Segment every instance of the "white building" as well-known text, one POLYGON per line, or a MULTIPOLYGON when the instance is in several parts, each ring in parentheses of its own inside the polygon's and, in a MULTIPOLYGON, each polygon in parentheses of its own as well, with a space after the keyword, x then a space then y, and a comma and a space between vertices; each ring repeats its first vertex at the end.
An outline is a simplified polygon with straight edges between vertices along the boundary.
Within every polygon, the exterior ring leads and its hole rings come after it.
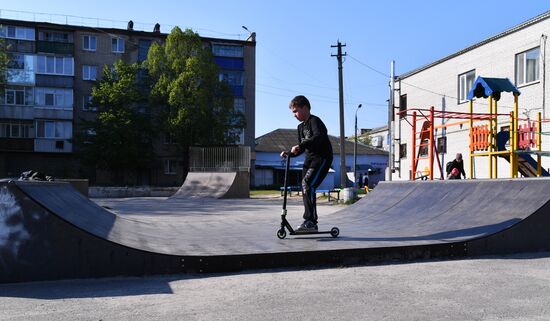
POLYGON ((385 151, 389 151, 389 134, 387 125, 383 126, 370 129, 361 129, 361 134, 368 134, 371 139, 370 145, 373 147, 384 150, 385 151))
MULTIPOLYGON (((393 125, 394 133, 394 171, 392 180, 409 180, 412 174, 412 138, 411 117, 400 117, 397 111, 407 109, 428 109, 432 106, 437 110, 449 112, 469 112, 469 102, 466 97, 477 77, 507 78, 520 90, 519 103, 519 117, 535 120, 539 111, 543 118, 550 118, 550 111, 546 106, 550 92, 546 83, 550 75, 547 65, 549 61, 546 53, 547 37, 550 32, 550 10, 528 21, 437 61, 396 77, 395 98, 396 113, 393 125)), ((467 176, 470 165, 469 150, 469 123, 436 130, 435 137, 439 151, 439 158, 444 170, 445 163, 453 159, 456 153, 462 153, 464 157, 464 166, 467 176)), ((474 178, 489 178, 488 157, 475 157, 474 162, 474 178)), ((498 104, 498 113, 509 114, 513 109, 514 103, 513 94, 503 92, 498 104)), ((473 106, 474 113, 489 113, 488 100, 482 99, 474 99, 473 106)), ((498 158, 498 177, 510 177, 510 165, 507 160, 498 158)), ((542 150, 550 151, 550 136, 542 134, 542 150)), ((497 126, 498 130, 508 130, 509 122, 504 116, 497 126)), ((542 156, 542 167, 546 169, 550 168, 550 158, 542 156)), ((429 164, 427 159, 421 159, 416 169, 425 169, 429 164)), ((457 121, 436 118, 434 122, 436 126, 446 122, 457 121)), ((550 132, 550 123, 543 123, 542 132, 550 132)), ((439 169, 436 161, 434 168, 434 178, 439 178, 439 169)), ((422 121, 417 121, 417 132, 422 126, 422 121)))

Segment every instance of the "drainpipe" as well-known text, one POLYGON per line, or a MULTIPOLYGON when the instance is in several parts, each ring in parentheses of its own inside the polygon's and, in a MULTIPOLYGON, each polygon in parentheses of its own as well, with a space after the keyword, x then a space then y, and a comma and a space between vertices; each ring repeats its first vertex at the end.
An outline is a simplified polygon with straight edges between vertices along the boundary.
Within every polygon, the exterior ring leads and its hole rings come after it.
MULTIPOLYGON (((442 125, 441 137, 444 137, 445 143, 445 148, 447 148, 448 141, 447 140, 447 127, 443 125, 447 124, 446 123, 445 113, 446 109, 446 96, 443 96, 441 101, 442 105, 442 113, 441 124, 442 125)), ((441 151, 439 151, 439 155, 441 156, 441 163, 440 163, 443 168, 442 170, 440 167, 440 172, 441 170, 445 171, 446 167, 445 164, 445 155, 446 154, 441 151)), ((446 178, 446 172, 445 172, 441 175, 445 180, 446 178)))
POLYGON ((547 36, 544 34, 542 34, 540 40, 541 54, 540 52, 542 63, 542 104, 543 118, 546 118, 545 100, 546 84, 546 42, 547 36))

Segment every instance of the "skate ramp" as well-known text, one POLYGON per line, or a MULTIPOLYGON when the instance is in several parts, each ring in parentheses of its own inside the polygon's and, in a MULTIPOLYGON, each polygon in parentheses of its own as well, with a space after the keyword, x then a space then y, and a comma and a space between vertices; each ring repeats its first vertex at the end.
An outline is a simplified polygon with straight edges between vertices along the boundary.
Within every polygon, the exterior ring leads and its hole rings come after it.
POLYGON ((176 198, 249 198, 249 172, 189 172, 183 184, 177 192, 171 197, 176 198))
MULTIPOLYGON (((275 234, 280 225, 280 211, 264 210, 260 203, 241 211, 243 203, 257 200, 223 200, 205 203, 203 199, 175 199, 159 202, 158 207, 177 208, 178 203, 196 202, 197 208, 211 206, 208 213, 178 213, 179 217, 168 218, 164 216, 144 218, 131 215, 119 215, 97 205, 83 196, 68 184, 56 182, 22 182, 0 183, 0 282, 10 282, 69 278, 197 272, 224 272, 248 269, 302 266, 321 264, 347 265, 380 260, 411 259, 511 253, 550 250, 550 194, 544 192, 550 189, 550 180, 545 178, 532 179, 468 180, 409 182, 381 182, 374 191, 355 204, 320 219, 320 229, 338 226, 341 232, 339 239, 322 236, 287 237, 284 241, 277 239, 275 234)), ((299 222, 302 213, 288 213, 290 222, 299 222)))

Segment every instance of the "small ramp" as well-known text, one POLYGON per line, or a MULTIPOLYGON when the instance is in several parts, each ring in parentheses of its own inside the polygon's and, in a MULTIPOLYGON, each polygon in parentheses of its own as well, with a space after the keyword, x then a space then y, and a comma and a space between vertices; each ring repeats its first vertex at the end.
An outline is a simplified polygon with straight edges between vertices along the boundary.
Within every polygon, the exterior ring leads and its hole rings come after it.
POLYGON ((171 198, 179 198, 183 199, 188 198, 249 198, 249 173, 247 172, 237 171, 239 172, 189 172, 183 184, 177 192, 171 198))
MULTIPOLYGON (((53 279, 155 274, 238 271, 248 269, 291 267, 314 265, 346 265, 377 261, 418 259, 543 251, 550 251, 550 193, 550 178, 525 179, 425 181, 419 182, 382 182, 362 200, 342 210, 320 218, 321 227, 339 226, 341 233, 339 238, 305 236, 280 240, 275 235, 280 225, 280 212, 265 211, 257 204, 243 213, 238 210, 244 200, 209 202, 208 206, 219 206, 219 214, 205 221, 202 215, 184 215, 185 221, 172 221, 164 216, 145 219, 113 213, 91 202, 68 184, 57 182, 22 182, 0 183, 0 283, 53 279)), ((170 208, 179 202, 166 201, 158 204, 170 208)), ((289 213, 289 219, 298 220, 301 213, 289 213)))

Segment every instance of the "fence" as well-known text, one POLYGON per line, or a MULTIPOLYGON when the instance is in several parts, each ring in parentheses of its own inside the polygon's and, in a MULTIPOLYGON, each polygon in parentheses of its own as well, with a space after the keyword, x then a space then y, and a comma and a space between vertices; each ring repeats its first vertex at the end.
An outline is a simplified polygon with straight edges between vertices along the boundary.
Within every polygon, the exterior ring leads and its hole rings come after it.
POLYGON ((243 171, 250 172, 250 167, 251 159, 249 146, 233 146, 229 147, 191 147, 189 153, 189 172, 222 172, 243 171))
MULTIPOLYGON (((0 19, 20 20, 32 22, 44 22, 77 26, 83 26, 95 28, 107 28, 126 29, 128 25, 128 21, 115 20, 109 19, 60 14, 45 13, 37 12, 12 10, 0 8, 0 19)), ((248 33, 238 34, 230 34, 213 30, 188 26, 181 26, 181 29, 190 28, 204 36, 219 37, 228 37, 241 40, 248 38, 248 33)), ((146 31, 150 32, 154 30, 155 22, 143 22, 133 21, 133 30, 140 31, 146 31)), ((167 33, 176 26, 163 23, 162 26, 162 32, 167 33)))

